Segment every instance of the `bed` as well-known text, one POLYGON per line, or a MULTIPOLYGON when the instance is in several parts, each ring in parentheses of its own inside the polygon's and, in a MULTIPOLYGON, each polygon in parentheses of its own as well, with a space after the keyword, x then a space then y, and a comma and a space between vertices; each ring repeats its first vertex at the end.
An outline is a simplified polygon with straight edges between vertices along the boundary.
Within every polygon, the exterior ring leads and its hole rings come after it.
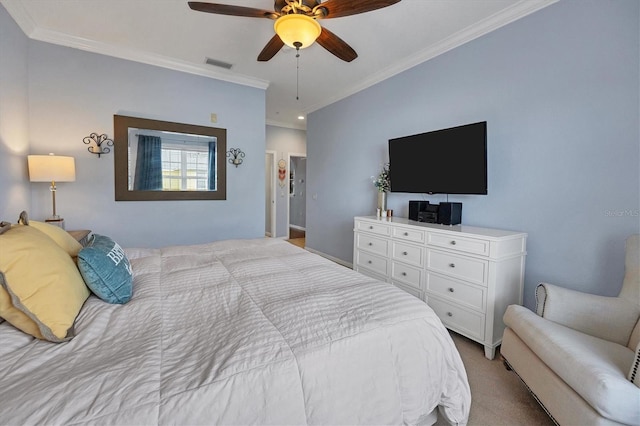
POLYGON ((452 424, 467 424, 471 398, 464 366, 447 331, 428 305, 390 284, 377 281, 283 241, 266 239, 232 240, 199 245, 125 250, 133 272, 133 298, 126 304, 109 304, 92 295, 85 301, 75 321, 75 338, 60 344, 32 338, 6 322, 0 323, 0 424, 153 424, 332 424, 433 424, 439 415, 452 424))

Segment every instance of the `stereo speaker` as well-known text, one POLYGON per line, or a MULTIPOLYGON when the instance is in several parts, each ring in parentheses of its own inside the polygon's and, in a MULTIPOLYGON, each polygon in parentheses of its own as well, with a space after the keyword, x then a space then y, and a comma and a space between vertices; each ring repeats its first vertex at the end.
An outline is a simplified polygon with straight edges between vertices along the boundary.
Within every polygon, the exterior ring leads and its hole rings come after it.
POLYGON ((438 213, 438 223, 448 225, 456 225, 461 223, 462 203, 454 202, 444 202, 439 204, 438 213))
POLYGON ((424 201, 418 200, 420 201, 409 201, 409 213, 408 218, 411 220, 418 221, 420 217, 418 217, 420 212, 426 211, 429 205, 429 201, 424 201))

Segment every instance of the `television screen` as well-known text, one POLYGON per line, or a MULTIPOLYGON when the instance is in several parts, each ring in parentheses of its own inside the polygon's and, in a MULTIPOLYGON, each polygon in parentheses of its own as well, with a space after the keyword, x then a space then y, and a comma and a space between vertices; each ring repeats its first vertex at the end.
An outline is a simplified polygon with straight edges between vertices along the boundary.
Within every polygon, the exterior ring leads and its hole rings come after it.
POLYGON ((461 194, 487 194, 487 154, 486 121, 398 138, 389 140, 389 156, 391 184, 391 192, 461 194))

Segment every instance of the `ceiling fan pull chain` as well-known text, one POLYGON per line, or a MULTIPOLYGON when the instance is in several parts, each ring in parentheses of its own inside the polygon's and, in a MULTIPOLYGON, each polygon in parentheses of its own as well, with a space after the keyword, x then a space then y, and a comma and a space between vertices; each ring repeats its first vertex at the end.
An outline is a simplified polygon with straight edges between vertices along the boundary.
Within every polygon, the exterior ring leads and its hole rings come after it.
POLYGON ((300 42, 295 42, 294 45, 296 48, 296 100, 299 100, 299 60, 300 54, 299 52, 302 45, 300 42))

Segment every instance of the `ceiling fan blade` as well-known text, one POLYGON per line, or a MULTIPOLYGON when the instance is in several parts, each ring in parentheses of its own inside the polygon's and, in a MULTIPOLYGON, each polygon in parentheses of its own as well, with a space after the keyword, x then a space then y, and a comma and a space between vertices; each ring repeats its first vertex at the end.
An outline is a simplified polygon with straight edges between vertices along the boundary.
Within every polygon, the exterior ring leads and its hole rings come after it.
POLYGON ((188 4, 191 10, 216 14, 236 16, 246 17, 265 18, 276 19, 279 15, 272 11, 258 9, 246 7, 211 3, 190 1, 188 4))
POLYGON ((258 56, 257 61, 267 61, 271 59, 284 45, 284 43, 276 33, 263 49, 258 56))
POLYGON ((327 29, 323 27, 320 35, 316 41, 319 44, 335 56, 347 62, 350 62, 357 58, 357 54, 353 48, 352 48, 345 42, 327 29))
POLYGON ((320 4, 319 10, 323 11, 323 14, 319 15, 318 18, 326 19, 347 16, 371 11, 382 8, 387 7, 399 2, 401 0, 328 0, 320 4))

